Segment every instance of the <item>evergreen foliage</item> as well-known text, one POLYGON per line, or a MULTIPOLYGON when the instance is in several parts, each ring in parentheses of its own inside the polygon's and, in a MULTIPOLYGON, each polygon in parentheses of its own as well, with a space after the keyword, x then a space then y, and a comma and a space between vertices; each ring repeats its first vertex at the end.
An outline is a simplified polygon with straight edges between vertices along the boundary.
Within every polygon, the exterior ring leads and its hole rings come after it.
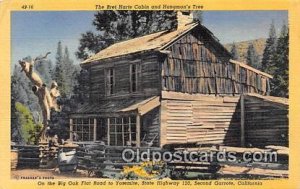
POLYGON ((37 136, 41 128, 41 124, 35 124, 32 114, 28 108, 22 104, 18 102, 16 102, 15 105, 16 112, 16 116, 19 122, 20 126, 20 132, 23 142, 24 140, 26 144, 35 144, 37 141, 37 136))
POLYGON ((234 42, 233 44, 230 52, 233 60, 239 60, 239 54, 236 46, 234 42))
POLYGON ((251 43, 250 43, 247 50, 247 55, 246 60, 247 64, 257 69, 261 69, 259 58, 256 50, 253 44, 251 43))
POLYGON ((276 40, 277 40, 275 27, 273 21, 270 26, 269 35, 269 36, 266 41, 266 45, 264 51, 261 66, 262 64, 262 69, 263 71, 272 75, 274 74, 276 68, 275 63, 276 45, 276 40))
POLYGON ((282 27, 280 35, 277 41, 276 51, 275 58, 275 64, 276 68, 274 72, 274 77, 272 81, 272 88, 271 95, 286 97, 290 96, 289 95, 288 87, 289 85, 289 56, 288 58, 289 52, 289 34, 288 27, 284 24, 282 27))
POLYGON ((89 71, 85 69, 81 69, 80 73, 76 76, 76 80, 77 82, 74 86, 73 90, 74 96, 73 94, 73 99, 77 104, 78 108, 79 107, 85 103, 87 103, 89 98, 89 93, 86 91, 89 91, 89 87, 88 82, 90 76, 89 71))
POLYGON ((63 53, 63 50, 62 43, 58 41, 58 45, 56 55, 56 64, 54 70, 53 81, 54 79, 57 83, 62 97, 66 97, 70 98, 72 96, 73 92, 73 88, 76 84, 75 80, 77 73, 78 75, 79 69, 73 64, 73 60, 70 59, 69 49, 66 46, 63 53))
POLYGON ((264 51, 262 62, 262 70, 270 74, 274 77, 270 82, 271 92, 270 94, 274 96, 288 97, 289 95, 288 89, 289 83, 288 72, 289 66, 289 34, 287 25, 283 24, 279 37, 277 39, 274 23, 272 23, 270 27, 269 36, 266 42, 266 45, 264 51))

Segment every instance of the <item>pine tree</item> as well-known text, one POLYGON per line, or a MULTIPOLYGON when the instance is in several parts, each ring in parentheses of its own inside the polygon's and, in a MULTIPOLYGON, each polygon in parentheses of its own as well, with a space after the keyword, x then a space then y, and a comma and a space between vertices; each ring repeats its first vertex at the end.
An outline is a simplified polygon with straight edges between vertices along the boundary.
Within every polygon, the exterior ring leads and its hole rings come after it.
POLYGON ((250 43, 248 47, 246 60, 247 64, 255 68, 260 69, 260 67, 259 58, 256 50, 253 44, 254 43, 250 43))
POLYGON ((274 73, 274 77, 272 81, 273 85, 272 86, 271 95, 284 97, 288 97, 289 95, 288 87, 289 85, 289 76, 288 72, 289 68, 289 33, 288 28, 286 24, 283 24, 280 35, 277 42, 276 50, 275 63, 276 69, 274 73))
POLYGON ((64 56, 64 61, 66 72, 65 70, 66 78, 66 93, 68 97, 71 97, 73 94, 73 88, 75 87, 76 83, 76 78, 79 73, 80 67, 78 65, 74 65, 73 61, 70 57, 69 51, 67 46, 65 47, 64 56))
POLYGON ((276 32, 275 27, 273 21, 270 26, 269 35, 268 39, 266 41, 266 45, 263 54, 262 63, 261 63, 263 71, 272 75, 274 74, 276 68, 275 63, 276 45, 276 32))
POLYGON ((232 57, 232 59, 235 60, 239 60, 239 54, 235 43, 233 43, 231 48, 231 52, 230 50, 232 57))
POLYGON ((67 69, 67 67, 64 60, 65 58, 63 52, 62 44, 59 40, 56 55, 56 63, 54 71, 54 75, 53 80, 55 80, 57 83, 58 84, 61 95, 64 97, 68 94, 67 78, 67 73, 66 75, 67 69))
POLYGON ((73 86, 72 82, 74 78, 73 77, 73 73, 75 70, 73 63, 74 62, 70 59, 69 50, 68 52, 68 47, 65 47, 63 58, 64 67, 65 71, 65 93, 67 96, 71 95, 72 90, 73 86))
POLYGON ((77 82, 73 89, 74 93, 74 95, 73 97, 75 102, 77 102, 78 106, 84 105, 83 104, 88 102, 89 97, 89 93, 86 91, 89 91, 88 81, 89 79, 89 71, 84 69, 82 69, 78 75, 77 73, 76 80, 77 82))
POLYGON ((75 81, 74 83, 75 76, 78 71, 78 70, 74 64, 73 65, 73 60, 71 60, 69 52, 68 47, 65 47, 63 52, 63 49, 62 44, 59 40, 58 44, 56 56, 56 64, 54 70, 53 79, 57 82, 62 97, 67 97, 69 98, 72 94, 74 85, 75 81))

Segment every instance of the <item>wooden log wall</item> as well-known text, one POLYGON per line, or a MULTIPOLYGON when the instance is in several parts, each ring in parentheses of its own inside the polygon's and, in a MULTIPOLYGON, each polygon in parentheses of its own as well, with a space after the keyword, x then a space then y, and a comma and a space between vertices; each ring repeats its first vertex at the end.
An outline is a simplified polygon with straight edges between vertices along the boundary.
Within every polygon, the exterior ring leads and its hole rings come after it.
POLYGON ((201 36, 196 36, 199 34, 187 34, 166 50, 170 52, 162 64, 162 86, 163 90, 170 91, 207 94, 224 94, 228 95, 244 93, 258 93, 264 95, 268 93, 268 77, 231 62, 229 61, 229 57, 224 55, 215 49, 211 42, 201 36))
POLYGON ((160 87, 159 66, 157 62, 157 56, 153 54, 152 55, 136 56, 126 56, 126 58, 119 58, 115 60, 104 61, 100 63, 94 64, 87 68, 90 73, 89 85, 90 99, 90 103, 99 102, 99 100, 104 100, 114 98, 122 98, 138 96, 138 97, 145 96, 149 96, 158 95, 160 87), (115 77, 114 82, 115 82, 114 93, 111 95, 107 96, 105 90, 106 90, 105 77, 105 70, 110 69, 108 68, 113 68, 115 77), (137 75, 137 91, 133 93, 130 92, 130 64, 136 64, 138 72, 137 75))
POLYGON ((100 99, 105 97, 105 84, 104 77, 105 77, 104 73, 104 69, 98 69, 93 67, 92 69, 89 69, 90 74, 89 83, 90 101, 93 102, 94 102, 100 99))
POLYGON ((161 147, 165 144, 182 143, 219 144, 221 145, 240 146, 240 122, 239 97, 221 97, 207 96, 205 97, 194 100, 187 98, 185 100, 175 99, 168 99, 162 100, 161 107, 161 147))
POLYGON ((267 103, 261 100, 253 98, 249 99, 245 98, 245 137, 246 145, 250 146, 259 147, 264 147, 268 145, 283 146, 288 146, 288 108, 284 108, 272 105, 271 103, 267 103))

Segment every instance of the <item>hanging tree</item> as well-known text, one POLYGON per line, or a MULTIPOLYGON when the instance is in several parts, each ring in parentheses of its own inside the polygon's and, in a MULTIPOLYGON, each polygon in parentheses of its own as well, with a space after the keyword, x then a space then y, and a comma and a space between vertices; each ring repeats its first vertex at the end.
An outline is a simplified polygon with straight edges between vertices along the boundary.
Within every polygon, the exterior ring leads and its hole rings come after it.
POLYGON ((34 66, 34 64, 46 58, 50 53, 49 51, 45 56, 41 57, 38 57, 34 59, 30 62, 24 61, 19 61, 19 63, 22 68, 21 72, 24 72, 25 74, 33 84, 32 90, 34 94, 38 97, 39 104, 42 110, 43 123, 43 127, 39 135, 40 139, 43 140, 47 138, 46 134, 47 128, 49 125, 50 118, 50 114, 51 110, 58 111, 60 111, 60 108, 56 101, 60 94, 55 81, 52 82, 50 90, 48 89, 46 84, 42 81, 41 77, 33 70, 34 66))

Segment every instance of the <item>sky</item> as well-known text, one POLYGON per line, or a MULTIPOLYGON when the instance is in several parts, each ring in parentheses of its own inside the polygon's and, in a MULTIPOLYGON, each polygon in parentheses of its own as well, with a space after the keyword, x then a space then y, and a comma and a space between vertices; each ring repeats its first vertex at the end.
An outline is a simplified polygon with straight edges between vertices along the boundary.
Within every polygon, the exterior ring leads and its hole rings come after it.
POLYGON ((260 38, 267 38, 268 36, 270 26, 273 21, 278 34, 279 34, 283 23, 288 24, 288 11, 207 11, 203 13, 203 24, 214 33, 214 34, 223 44, 242 41, 250 40, 260 38))
MULTIPOLYGON (((67 46, 74 62, 79 64, 80 60, 76 59, 75 53, 79 45, 79 41, 81 34, 90 30, 94 31, 95 29, 92 25, 92 21, 94 17, 94 11, 47 11, 41 12, 37 11, 31 12, 23 11, 25 12, 17 11, 11 13, 11 46, 12 66, 23 58, 28 56, 35 57, 50 52, 49 58, 54 62, 58 42, 61 41, 63 46, 67 46)), ((278 34, 283 23, 288 23, 288 15, 287 11, 203 11, 203 23, 223 44, 249 40, 260 38, 267 38, 271 22, 273 21, 278 32, 278 34)))
POLYGON ((11 20, 11 42, 12 64, 17 63, 21 59, 28 56, 35 57, 50 51, 51 53, 48 57, 55 63, 55 57, 58 41, 62 42, 63 47, 67 46, 71 56, 75 63, 81 62, 75 58, 75 53, 79 45, 79 41, 81 34, 89 30, 94 30, 92 23, 94 12, 88 11, 82 11, 78 12, 72 11, 59 12, 13 12, 11 20))

